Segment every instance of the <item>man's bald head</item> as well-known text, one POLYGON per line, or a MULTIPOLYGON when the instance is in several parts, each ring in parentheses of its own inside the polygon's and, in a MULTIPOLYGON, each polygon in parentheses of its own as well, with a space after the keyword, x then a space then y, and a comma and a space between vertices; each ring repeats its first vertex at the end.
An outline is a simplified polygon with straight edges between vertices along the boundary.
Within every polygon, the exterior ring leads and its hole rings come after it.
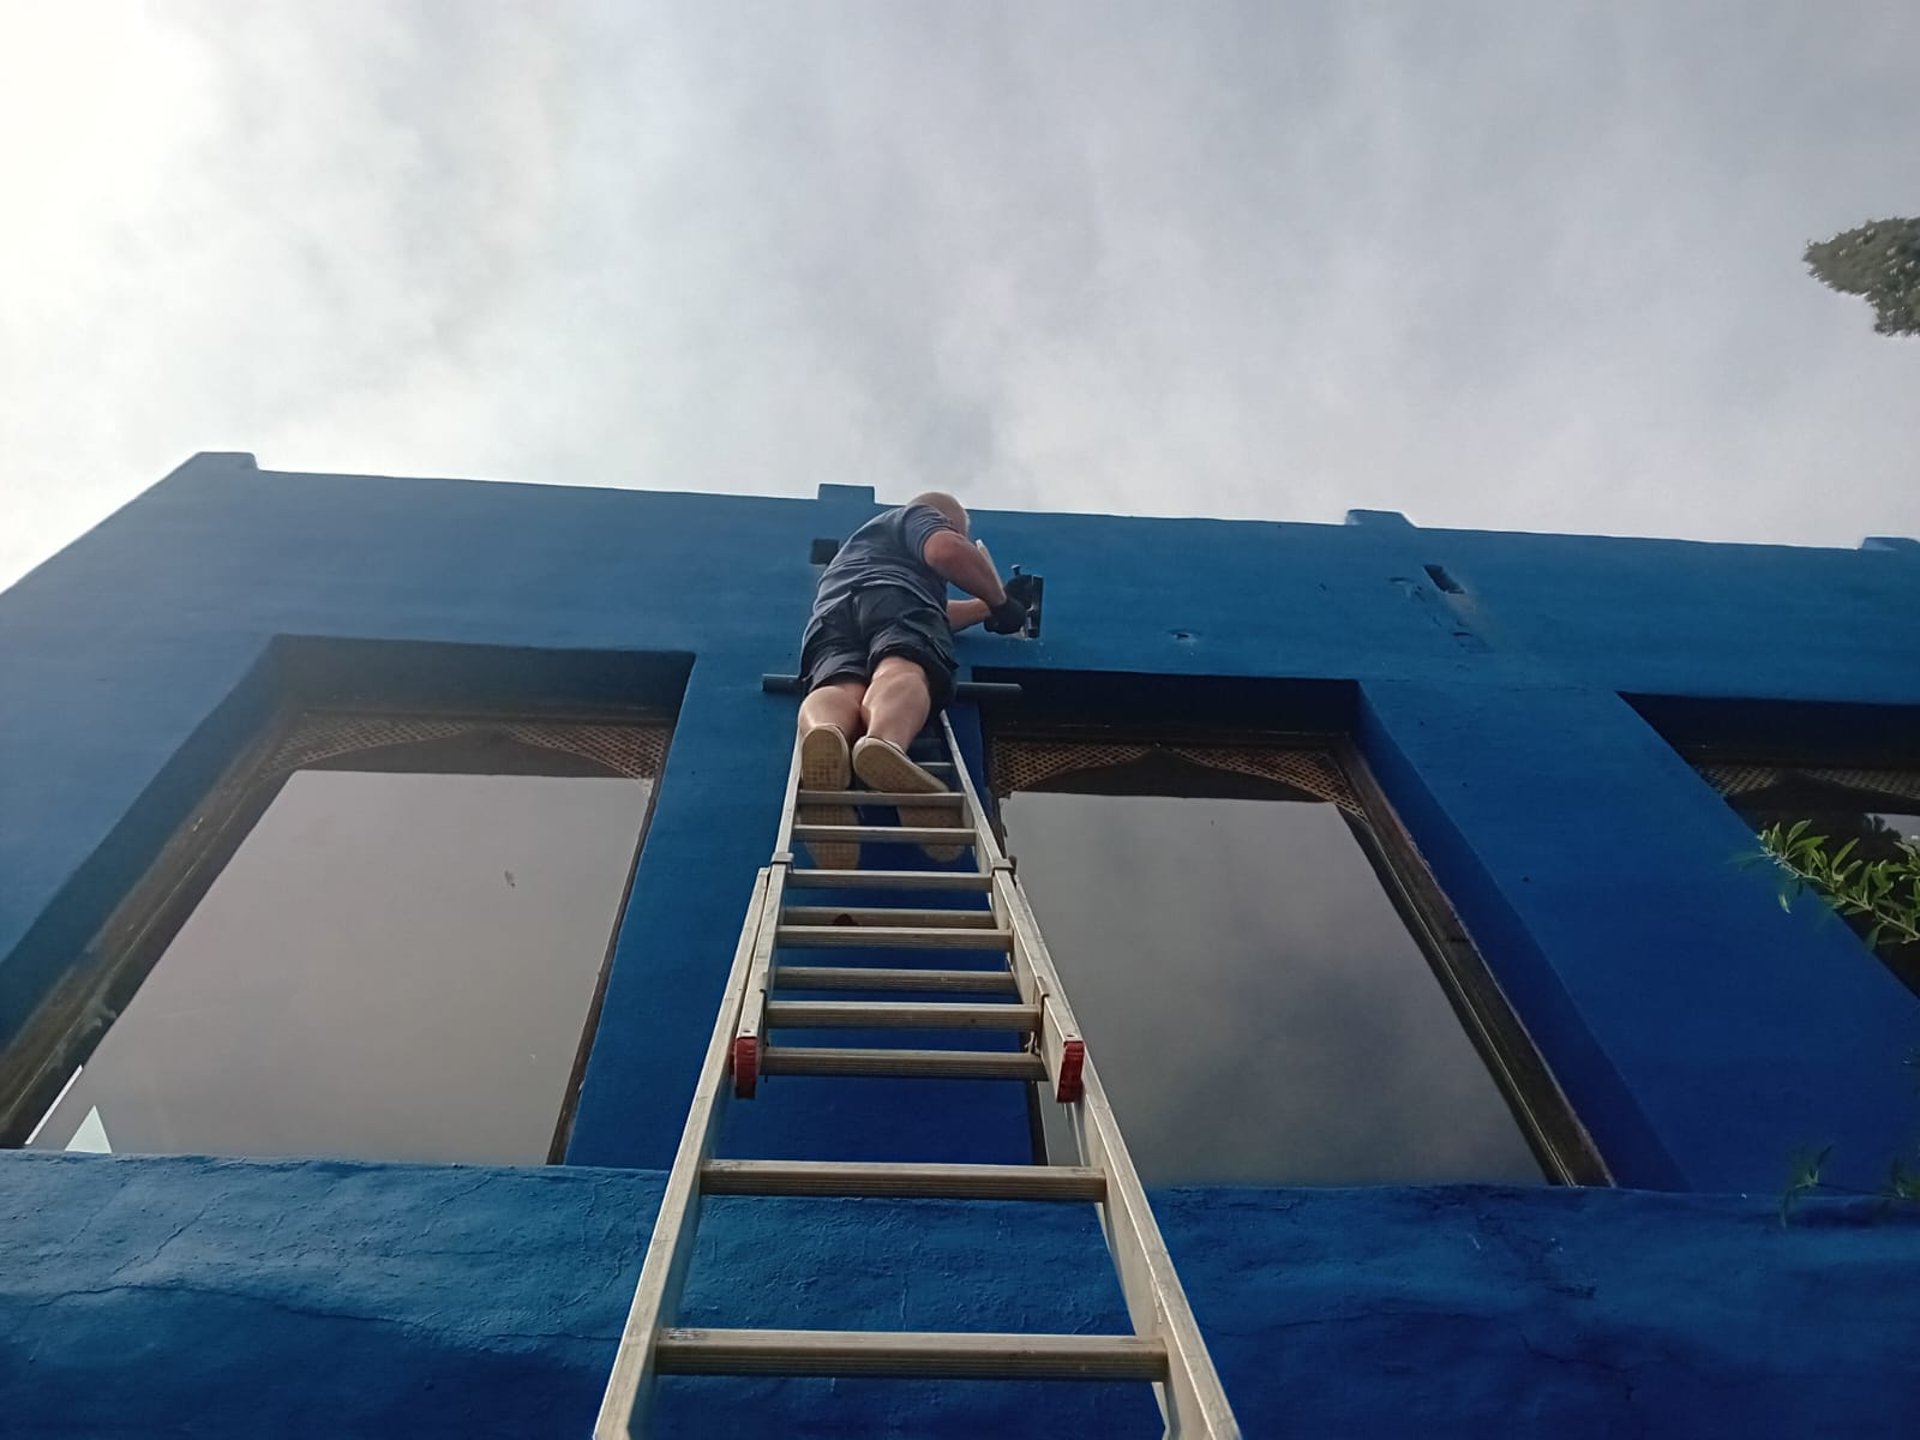
POLYGON ((914 497, 908 504, 913 505, 927 505, 939 511, 963 536, 969 534, 970 524, 968 513, 955 497, 945 492, 925 492, 914 497))

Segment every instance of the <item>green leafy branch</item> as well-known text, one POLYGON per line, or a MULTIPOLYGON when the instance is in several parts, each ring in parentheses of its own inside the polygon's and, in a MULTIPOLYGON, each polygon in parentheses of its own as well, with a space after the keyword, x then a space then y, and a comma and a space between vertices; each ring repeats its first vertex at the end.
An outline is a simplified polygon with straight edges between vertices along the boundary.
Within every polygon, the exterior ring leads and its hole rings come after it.
MULTIPOLYGON (((1802 819, 1790 825, 1773 824, 1759 833, 1765 852, 1785 874, 1779 904, 1787 911, 1796 895, 1810 889, 1842 916, 1867 922, 1865 940, 1870 948, 1887 950, 1920 942, 1920 843, 1901 838, 1896 856, 1868 862, 1854 856, 1857 838, 1829 851, 1827 836, 1810 834, 1811 821, 1802 819)), ((1860 1194, 1822 1179, 1831 1147, 1797 1156, 1781 1199, 1780 1220, 1787 1225, 1797 1200, 1820 1192, 1860 1194)), ((1920 1202, 1920 1167, 1895 1156, 1879 1195, 1888 1202, 1920 1202)))
POLYGON ((1843 916, 1860 917, 1870 922, 1865 937, 1870 948, 1920 942, 1920 842, 1901 840, 1897 857, 1868 861, 1852 857, 1858 840, 1852 838, 1830 853, 1826 836, 1808 834, 1812 822, 1802 819, 1790 825, 1773 824, 1760 833, 1761 844, 1791 879, 1779 897, 1783 909, 1790 909, 1794 893, 1810 888, 1843 916))
POLYGON ((1878 1192, 1867 1192, 1826 1182, 1821 1175, 1833 1147, 1827 1146, 1819 1151, 1796 1155, 1788 1183, 1781 1196, 1780 1221, 1783 1227, 1789 1223, 1794 1205, 1803 1197, 1821 1192, 1859 1196, 1873 1194, 1888 1202, 1920 1202, 1920 1170, 1897 1156, 1890 1163, 1887 1181, 1878 1192))

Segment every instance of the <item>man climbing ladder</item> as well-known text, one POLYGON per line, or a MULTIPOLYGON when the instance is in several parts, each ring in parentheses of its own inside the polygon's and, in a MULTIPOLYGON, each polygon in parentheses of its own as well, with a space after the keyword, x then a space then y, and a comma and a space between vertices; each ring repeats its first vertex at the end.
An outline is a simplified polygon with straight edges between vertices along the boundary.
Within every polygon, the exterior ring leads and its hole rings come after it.
MULTIPOLYGON (((1026 628, 1026 605, 1009 597, 983 547, 969 543, 967 514, 952 497, 932 493, 870 521, 850 538, 824 576, 803 647, 804 700, 771 860, 759 871, 595 1428, 595 1440, 639 1440, 647 1431, 656 1376, 690 1375, 1145 1381, 1152 1384, 1169 1440, 1239 1440, 1237 1425, 1043 938, 945 716, 925 739, 941 758, 919 766, 907 749, 954 689, 951 631, 982 620, 1004 634, 1026 628), (1130 1334, 685 1327, 677 1321, 706 1195, 1095 1204, 1132 1328, 1130 1334), (1065 1112, 1078 1164, 960 1164, 908 1159, 857 1161, 717 1156, 724 1106, 753 1099, 774 1076, 883 1080, 959 1079, 1027 1084, 1065 1112), (971 868, 860 868, 862 841, 921 843, 935 859, 972 851, 971 868), (1019 1034, 1023 1047, 889 1044, 888 1031, 1019 1034), (898 810, 900 826, 853 825, 852 806, 898 810), (806 1032, 839 1031, 855 1044, 806 1044, 806 1032), (948 604, 948 580, 975 597, 948 604), (796 860, 796 839, 813 851, 814 867, 796 860), (898 964, 866 963, 875 952, 897 952, 898 964), (871 789, 850 791, 854 771, 871 789), (955 777, 951 793, 933 770, 955 777)), ((789 1103, 817 1100, 820 1091, 804 1086, 789 1103)), ((940 1223, 935 1210, 911 1223, 940 1223)))
MULTIPOLYGON (((927 722, 952 697, 956 665, 951 634, 980 622, 996 634, 1017 634, 1027 621, 1027 608, 1009 595, 984 545, 969 540, 970 518, 956 498, 930 491, 869 521, 847 538, 821 577, 802 645, 801 682, 806 695, 798 716, 802 790, 846 792, 855 774, 875 791, 911 794, 945 791, 946 785, 908 757, 908 748, 927 722), (974 599, 948 601, 949 582, 974 599)), ((859 863, 856 842, 815 841, 809 846, 820 868, 847 869, 859 863)), ((856 815, 845 805, 804 807, 800 820, 807 825, 854 826, 856 815)), ((900 811, 901 825, 939 827, 952 822, 950 809, 908 810, 900 811)), ((958 847, 930 846, 934 858, 952 859, 958 847)))

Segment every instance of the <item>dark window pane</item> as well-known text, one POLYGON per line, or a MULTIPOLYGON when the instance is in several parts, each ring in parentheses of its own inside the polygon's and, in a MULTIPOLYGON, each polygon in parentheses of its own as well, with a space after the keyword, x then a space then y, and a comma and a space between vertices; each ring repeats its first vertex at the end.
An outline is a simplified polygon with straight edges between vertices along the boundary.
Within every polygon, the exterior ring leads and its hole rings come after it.
POLYGON ((540 1163, 549 1150, 648 804, 649 781, 605 778, 300 771, 291 776, 42 1125, 35 1148, 540 1163))
POLYGON ((1002 801, 1008 840, 1138 1167, 1149 1183, 1359 1184, 1434 1181, 1540 1182, 1544 1178, 1510 1111, 1338 809, 1329 803, 1024 792, 1002 801))

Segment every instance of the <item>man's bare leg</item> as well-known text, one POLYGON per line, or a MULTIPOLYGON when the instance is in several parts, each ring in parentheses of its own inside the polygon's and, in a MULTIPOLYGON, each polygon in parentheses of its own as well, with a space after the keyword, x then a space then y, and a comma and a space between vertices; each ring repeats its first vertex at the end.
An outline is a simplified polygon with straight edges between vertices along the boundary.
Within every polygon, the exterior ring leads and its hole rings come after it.
MULTIPOLYGON (((844 791, 851 786, 850 743, 860 735, 864 725, 861 709, 866 683, 851 679, 826 683, 811 692, 804 698, 799 715, 800 784, 803 800, 806 791, 844 791)), ((824 869, 849 869, 858 866, 859 843, 840 841, 808 841, 808 848, 818 866, 824 869)), ((800 805, 797 818, 804 825, 853 826, 858 818, 852 808, 844 805, 800 805)))
MULTIPOLYGON (((864 701, 866 736, 855 748, 854 768, 870 788, 909 793, 945 791, 946 785, 911 761, 905 753, 926 722, 931 709, 931 697, 925 673, 918 663, 903 656, 888 656, 877 664, 864 701)), ((899 820, 908 827, 947 827, 956 824, 958 813, 949 809, 902 807, 899 820)), ((944 862, 963 853, 960 847, 935 845, 924 847, 931 856, 944 862)))
POLYGON ((931 697, 925 673, 918 663, 904 656, 895 655, 883 658, 875 668, 861 707, 865 733, 887 741, 904 752, 926 723, 931 707, 931 697))
POLYGON ((802 736, 821 725, 832 725, 839 729, 849 744, 865 733, 863 702, 867 689, 866 682, 851 679, 830 682, 811 691, 804 699, 799 711, 799 731, 802 736))

